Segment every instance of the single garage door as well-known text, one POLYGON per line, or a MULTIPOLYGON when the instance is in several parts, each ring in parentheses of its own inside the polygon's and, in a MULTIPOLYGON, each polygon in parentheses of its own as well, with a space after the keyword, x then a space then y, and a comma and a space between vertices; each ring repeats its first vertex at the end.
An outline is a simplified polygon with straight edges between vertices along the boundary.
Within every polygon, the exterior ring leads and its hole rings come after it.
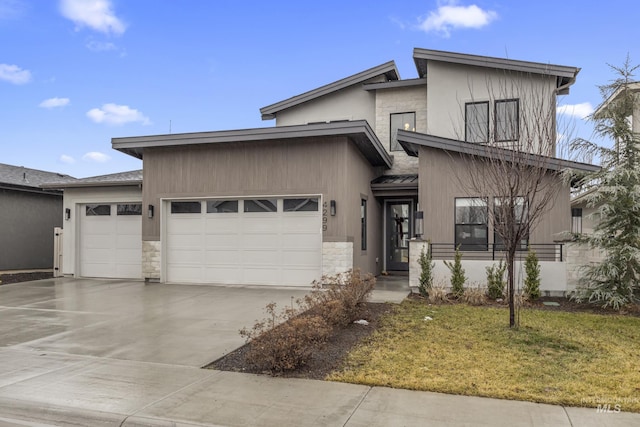
POLYGON ((297 197, 187 201, 168 201, 166 229, 166 280, 172 282, 240 284, 289 285, 307 285, 321 277, 322 218, 319 206, 319 197, 301 197, 297 197))
POLYGON ((85 277, 116 278, 141 278, 141 251, 141 231, 142 205, 138 203, 115 203, 111 204, 87 204, 81 206, 80 219, 80 276, 85 277))

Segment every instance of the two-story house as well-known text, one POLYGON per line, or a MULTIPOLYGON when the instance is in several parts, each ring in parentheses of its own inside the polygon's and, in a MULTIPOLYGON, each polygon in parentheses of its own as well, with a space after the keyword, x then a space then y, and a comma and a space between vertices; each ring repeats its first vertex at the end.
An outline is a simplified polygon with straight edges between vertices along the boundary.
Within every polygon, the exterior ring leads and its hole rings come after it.
MULTIPOLYGON (((360 267, 363 272, 407 271, 410 263, 409 242, 415 235, 415 214, 420 211, 424 217, 422 237, 453 247, 473 243, 475 252, 491 253, 495 237, 484 215, 472 215, 476 222, 469 223, 469 214, 478 207, 470 199, 484 200, 488 210, 490 194, 470 195, 456 184, 455 171, 468 166, 454 154, 483 147, 492 137, 504 142, 504 151, 523 129, 530 127, 528 109, 544 110, 549 121, 535 126, 554 127, 556 96, 567 93, 577 74, 578 68, 422 49, 413 50, 418 77, 402 80, 392 61, 260 109, 263 120, 275 120, 275 127, 195 133, 113 138, 112 148, 144 160, 141 202, 142 278, 171 282, 285 285, 307 285, 325 275, 360 267)), ((532 244, 553 243, 555 235, 569 228, 569 187, 561 186, 552 209, 528 239, 532 244)), ((80 222, 86 215, 117 218, 117 191, 103 202, 110 210, 76 197, 66 205, 80 222)), ((82 275, 82 261, 72 242, 65 245, 69 259, 65 261, 65 273, 82 275)), ((588 165, 554 159, 553 144, 547 153, 552 168, 592 168, 588 165)), ((82 235, 82 228, 72 221, 73 235, 82 235)), ((478 156, 490 157, 492 153, 480 150, 478 156)))

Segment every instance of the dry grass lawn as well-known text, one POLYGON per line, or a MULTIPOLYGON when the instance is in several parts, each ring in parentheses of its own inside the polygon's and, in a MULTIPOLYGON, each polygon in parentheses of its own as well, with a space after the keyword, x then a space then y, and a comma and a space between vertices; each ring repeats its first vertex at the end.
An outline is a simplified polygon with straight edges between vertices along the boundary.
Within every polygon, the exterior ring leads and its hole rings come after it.
POLYGON ((595 407, 600 404, 620 405, 621 411, 640 412, 640 318, 636 317, 525 309, 521 310, 519 331, 508 329, 508 309, 454 305, 427 305, 418 301, 406 300, 383 319, 381 327, 363 344, 350 353, 346 367, 329 375, 328 380, 390 387, 578 406, 595 407), (425 315, 434 319, 425 321, 425 315))

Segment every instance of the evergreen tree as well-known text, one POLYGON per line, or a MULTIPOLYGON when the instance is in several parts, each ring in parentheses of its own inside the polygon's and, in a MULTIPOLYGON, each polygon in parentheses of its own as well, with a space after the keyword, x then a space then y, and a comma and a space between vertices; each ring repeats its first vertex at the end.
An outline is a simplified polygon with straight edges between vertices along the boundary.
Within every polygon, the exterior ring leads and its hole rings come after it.
POLYGON ((424 297, 428 297, 429 291, 432 287, 433 283, 433 269, 436 263, 432 262, 431 248, 430 241, 427 241, 425 245, 423 245, 419 258, 419 264, 421 268, 421 271, 419 279, 419 291, 420 295, 424 297), (425 246, 428 248, 425 252, 425 246))
POLYGON ((581 183, 592 191, 586 198, 587 206, 596 208, 591 218, 595 221, 594 233, 577 235, 577 241, 599 250, 603 257, 601 261, 585 266, 582 270, 575 300, 601 304, 618 309, 631 302, 638 302, 640 295, 640 147, 638 134, 634 133, 629 120, 638 104, 633 88, 639 84, 633 82, 634 72, 639 66, 632 66, 628 57, 622 67, 611 66, 617 76, 611 83, 600 87, 604 102, 591 118, 595 125, 595 135, 611 140, 614 145, 610 148, 600 146, 592 142, 581 140, 574 141, 571 147, 589 156, 597 156, 601 162, 602 170, 582 177, 581 183))
POLYGON ((526 276, 524 282, 524 292, 528 299, 534 300, 540 297, 540 267, 538 258, 535 251, 529 248, 528 254, 525 260, 525 270, 526 276))
POLYGON ((467 279, 465 273, 465 271, 462 267, 461 260, 462 254, 457 247, 456 249, 453 263, 445 260, 442 262, 447 266, 451 273, 451 278, 450 280, 452 291, 455 297, 460 298, 464 293, 464 285, 467 279))

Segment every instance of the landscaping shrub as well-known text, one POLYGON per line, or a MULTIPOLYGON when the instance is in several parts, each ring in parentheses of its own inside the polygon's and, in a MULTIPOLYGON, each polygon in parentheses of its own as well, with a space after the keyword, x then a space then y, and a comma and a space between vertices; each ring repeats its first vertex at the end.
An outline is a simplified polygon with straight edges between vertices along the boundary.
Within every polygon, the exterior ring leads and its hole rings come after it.
POLYGON ((448 296, 447 289, 444 284, 440 283, 440 284, 432 286, 428 296, 428 301, 433 304, 445 303, 449 301, 448 296))
POLYGON ((335 327, 343 327, 360 318, 366 302, 375 284, 375 279, 371 274, 361 275, 359 269, 334 276, 323 276, 321 283, 315 283, 312 292, 297 302, 297 306, 288 307, 278 312, 276 304, 272 302, 266 306, 267 318, 256 322, 251 329, 243 328, 240 333, 250 345, 244 360, 255 369, 276 372, 294 370, 308 363, 317 348, 324 344, 335 327))
POLYGON ((361 275, 359 268, 332 276, 323 276, 322 281, 314 284, 311 294, 305 296, 301 304, 304 308, 322 317, 332 326, 345 326, 360 318, 366 302, 376 283, 375 277, 370 274, 361 275))
POLYGON ((423 244, 419 258, 419 263, 421 270, 419 281, 419 291, 420 295, 426 298, 428 297, 430 289, 432 288, 433 282, 433 269, 435 264, 432 260, 431 248, 430 241, 426 242, 427 251, 425 253, 425 247, 423 244))
POLYGON ((241 329, 240 334, 252 343, 245 357, 248 364, 255 369, 279 372, 295 369, 306 364, 316 349, 326 342, 332 329, 325 320, 316 315, 299 315, 294 308, 286 308, 280 313, 276 313, 276 303, 269 303, 266 309, 270 317, 265 320, 256 323, 252 329, 241 329))
POLYGON ((475 286, 471 286, 464 289, 464 292, 462 298, 465 303, 472 305, 482 305, 486 303, 487 295, 487 290, 484 288, 476 284, 475 286))
POLYGON ((525 261, 525 270, 526 276, 524 282, 524 287, 523 291, 526 297, 530 300, 534 300, 540 297, 540 265, 535 251, 529 249, 527 257, 525 261))
POLYGON ((449 269, 451 273, 451 291, 453 295, 457 298, 462 297, 464 290, 464 285, 467 279, 466 278, 465 271, 462 267, 461 262, 462 254, 457 247, 455 251, 454 261, 450 262, 445 260, 443 262, 449 269))
POLYGON ((506 270, 506 265, 501 259, 496 267, 495 264, 489 267, 486 267, 487 277, 487 289, 488 297, 495 300, 504 297, 504 292, 506 285, 504 278, 504 274, 506 270))

